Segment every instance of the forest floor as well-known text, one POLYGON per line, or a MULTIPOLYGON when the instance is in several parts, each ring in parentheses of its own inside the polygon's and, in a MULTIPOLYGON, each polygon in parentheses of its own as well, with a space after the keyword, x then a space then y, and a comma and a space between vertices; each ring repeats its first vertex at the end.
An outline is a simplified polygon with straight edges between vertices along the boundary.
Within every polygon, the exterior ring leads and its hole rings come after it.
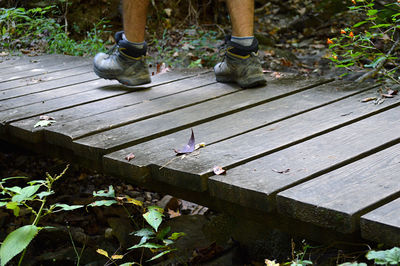
MULTIPOLYGON (((279 262, 312 260, 315 265, 333 265, 347 261, 363 260, 365 253, 371 248, 366 244, 345 243, 346 249, 338 249, 279 233, 271 234, 272 238, 265 243, 256 243, 250 248, 234 241, 227 235, 216 242, 210 242, 210 236, 217 231, 215 220, 224 219, 223 214, 217 213, 205 207, 166 195, 148 191, 125 183, 119 179, 79 167, 72 164, 64 176, 55 185, 55 194, 50 197, 50 203, 82 204, 86 205, 94 201, 93 192, 108 189, 111 184, 118 196, 127 196, 143 202, 147 206, 156 205, 165 209, 164 226, 171 226, 172 231, 185 232, 186 236, 178 240, 176 256, 169 257, 171 265, 207 263, 211 265, 231 265, 233 260, 238 265, 264 265, 264 259, 276 260, 279 262)), ((114 263, 95 251, 99 249, 107 250, 109 254, 126 254, 122 260, 118 260, 117 264, 128 261, 142 262, 154 255, 148 250, 126 250, 131 246, 138 243, 139 239, 129 234, 145 226, 142 216, 144 210, 133 206, 114 205, 109 207, 89 208, 51 214, 43 218, 40 225, 54 226, 56 230, 40 232, 28 248, 24 265, 76 265, 79 259, 81 265, 110 265, 114 263), (131 218, 138 220, 141 226, 132 225, 131 218)), ((329 21, 324 20, 325 14, 320 14, 312 7, 306 5, 301 1, 292 1, 289 12, 275 0, 270 3, 257 8, 255 32, 260 44, 260 54, 264 70, 274 76, 279 76, 281 72, 290 72, 305 76, 340 77, 345 70, 335 68, 329 59, 331 55, 326 42, 327 38, 340 34, 340 29, 351 23, 348 18, 344 21, 340 11, 334 16, 329 14, 329 21)), ((149 51, 150 63, 160 65, 160 71, 166 70, 170 67, 212 67, 219 59, 219 46, 228 29, 214 25, 204 25, 200 27, 180 28, 170 28, 159 37, 149 40, 150 47, 149 51)), ((0 177, 27 176, 31 180, 44 179, 46 171, 53 175, 61 173, 68 163, 60 158, 50 158, 13 147, 0 142, 0 177)), ((23 213, 15 218, 10 210, 0 209, 0 239, 4 239, 7 234, 19 227, 31 223, 31 216, 23 213)), ((356 71, 344 78, 352 79, 361 73, 356 71)), ((167 265, 166 261, 160 261, 159 265, 167 265)), ((16 185, 22 185, 20 180, 16 185)))
MULTIPOLYGON (((72 211, 49 214, 40 221, 39 226, 53 226, 52 230, 42 230, 28 247, 23 265, 120 265, 124 262, 140 262, 144 265, 199 265, 265 265, 265 259, 287 262, 305 263, 306 260, 313 261, 314 265, 335 265, 348 261, 365 261, 364 255, 370 248, 367 244, 353 243, 340 243, 344 249, 335 248, 331 245, 324 245, 273 230, 267 234, 265 239, 261 238, 251 242, 241 243, 232 239, 227 230, 231 218, 202 206, 171 196, 148 191, 128 184, 114 177, 106 175, 72 164, 62 178, 54 184, 55 194, 49 197, 48 204, 60 203, 72 205, 88 205, 96 200, 92 192, 108 189, 111 184, 117 197, 129 197, 144 203, 144 206, 158 206, 164 209, 164 218, 160 228, 171 227, 171 232, 183 232, 187 234, 175 242, 174 246, 178 250, 152 263, 145 261, 158 253, 153 253, 148 249, 127 250, 141 240, 130 233, 148 227, 142 218, 143 209, 133 205, 121 204, 104 207, 87 207, 72 211), (106 250, 110 255, 124 255, 123 259, 112 261, 97 252, 98 249, 106 250)), ((53 176, 61 173, 68 163, 60 159, 43 156, 0 142, 0 177, 24 176, 28 179, 15 181, 12 185, 25 186, 28 181, 44 179, 46 172, 53 176)), ((32 223, 32 216, 22 209, 20 215, 15 218, 11 210, 0 209, 0 239, 4 239, 7 234, 21 226, 32 223)))

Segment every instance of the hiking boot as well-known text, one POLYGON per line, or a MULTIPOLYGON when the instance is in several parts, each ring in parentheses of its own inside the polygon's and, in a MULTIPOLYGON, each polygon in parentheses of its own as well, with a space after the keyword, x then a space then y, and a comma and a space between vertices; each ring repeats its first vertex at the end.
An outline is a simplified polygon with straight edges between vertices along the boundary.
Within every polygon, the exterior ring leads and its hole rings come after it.
POLYGON ((258 56, 258 42, 255 37, 251 46, 243 46, 237 43, 231 41, 229 36, 226 41, 226 50, 224 60, 216 65, 214 69, 217 81, 225 83, 234 82, 238 83, 243 88, 248 88, 266 85, 266 80, 263 73, 260 60, 258 56))
POLYGON ((145 59, 147 46, 146 43, 142 49, 135 48, 127 41, 122 38, 123 31, 115 33, 116 44, 106 53, 98 53, 94 59, 94 72, 100 77, 106 79, 115 79, 125 85, 131 86, 145 84, 151 82, 149 71, 145 59))

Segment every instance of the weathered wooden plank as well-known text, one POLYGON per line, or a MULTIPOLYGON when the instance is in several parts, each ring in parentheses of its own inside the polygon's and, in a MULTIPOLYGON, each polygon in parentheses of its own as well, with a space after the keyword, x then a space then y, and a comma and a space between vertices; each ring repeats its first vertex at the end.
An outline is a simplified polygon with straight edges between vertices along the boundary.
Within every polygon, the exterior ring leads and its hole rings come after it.
POLYGON ((51 81, 13 89, 7 90, 0 92, 0 111, 27 105, 38 102, 44 101, 58 97, 62 97, 66 95, 84 91, 86 90, 86 83, 91 81, 100 80, 94 72, 89 72, 84 74, 78 75, 71 77, 69 76, 64 78, 51 81))
MULTIPOLYGON (((366 95, 358 95, 308 112, 282 121, 266 121, 264 127, 239 135, 233 135, 229 132, 239 123, 246 123, 246 121, 239 121, 235 119, 223 118, 202 124, 193 128, 197 138, 197 142, 203 142, 211 144, 200 150, 199 154, 188 156, 183 160, 175 159, 172 149, 184 145, 188 138, 190 133, 186 130, 181 131, 110 154, 105 157, 104 163, 107 170, 118 170, 127 167, 134 177, 136 169, 140 173, 143 168, 150 167, 152 171, 152 178, 176 186, 180 186, 186 189, 198 190, 203 191, 207 189, 207 179, 213 172, 213 166, 218 165, 225 167, 232 167, 249 161, 310 138, 327 132, 383 110, 399 105, 400 99, 393 98, 382 105, 365 104, 359 102, 366 95), (125 155, 132 152, 136 154, 136 158, 128 163, 124 159, 125 155)), ((260 116, 267 115, 261 112, 260 116)))
POLYGON ((227 175, 210 177, 208 183, 211 195, 246 207, 258 209, 268 212, 275 210, 275 198, 277 193, 299 183, 304 182, 356 160, 368 154, 378 147, 383 147, 388 143, 392 142, 399 138, 400 134, 393 134, 393 132, 400 132, 400 123, 390 118, 400 114, 400 107, 384 112, 331 132, 271 154, 243 165, 230 169, 227 175))
POLYGON ((34 63, 38 61, 47 60, 53 56, 55 55, 51 55, 45 54, 46 55, 29 56, 25 55, 17 56, 0 56, 0 69, 7 68, 11 66, 15 66, 25 64, 34 63))
MULTIPOLYGON (((3 111, 0 111, 0 120, 3 123, 9 123, 20 119, 32 117, 77 105, 107 97, 120 94, 127 93, 126 88, 118 85, 116 81, 96 80, 72 86, 67 88, 76 92, 71 94, 71 92, 62 88, 64 93, 64 97, 61 95, 46 95, 49 97, 40 102, 3 111), (111 87, 115 88, 111 90, 106 88, 111 86, 111 87)), ((42 92, 47 94, 50 92, 42 92)))
POLYGON ((53 81, 61 79, 70 78, 73 83, 75 76, 77 76, 91 72, 93 72, 91 63, 90 65, 84 65, 80 66, 70 69, 60 71, 47 74, 40 75, 28 78, 22 79, 17 79, 0 83, 0 96, 4 92, 7 94, 13 94, 11 95, 18 94, 14 91, 20 91, 25 89, 20 87, 27 87, 33 85, 41 84, 42 85, 47 86, 46 82, 53 81), (14 90, 13 92, 9 91, 10 90, 14 90))
MULTIPOLYGON (((280 213, 292 216, 300 220, 345 233, 351 233, 359 230, 359 220, 360 216, 400 196, 400 184, 399 180, 400 164, 400 143, 384 150, 369 156, 324 175, 279 193, 277 196, 277 206, 280 213)), ((399 134, 399 123, 397 118, 400 113, 399 107, 394 110, 385 112, 386 116, 382 118, 390 125, 396 128, 391 132, 399 134)), ((380 134, 375 137, 379 138, 380 134)), ((371 124, 372 127, 376 126, 371 124)))
MULTIPOLYGON (((6 117, 7 114, 3 115, 5 110, 14 109, 26 110, 30 113, 31 105, 34 111, 35 104, 40 104, 41 107, 46 106, 48 102, 53 102, 58 99, 63 102, 63 98, 72 95, 77 95, 77 99, 83 93, 91 90, 95 90, 99 92, 104 90, 100 88, 101 86, 110 85, 109 81, 105 81, 98 79, 94 73, 91 72, 79 77, 83 79, 77 84, 69 86, 63 86, 59 87, 53 83, 52 84, 55 88, 37 92, 10 99, 5 100, 0 102, 0 117, 6 117), (84 80, 90 80, 85 82, 84 80)), ((120 92, 124 91, 121 87, 119 90, 120 92)), ((112 84, 116 84, 114 81, 112 84)))
MULTIPOLYGON (((245 90, 182 109, 155 117, 110 130, 74 141, 73 149, 82 156, 89 158, 96 158, 119 149, 133 145, 183 129, 190 127, 237 112, 234 119, 237 121, 247 121, 237 125, 229 132, 233 135, 258 127, 270 119, 273 120, 280 119, 319 105, 336 99, 344 94, 355 93, 350 90, 338 92, 337 95, 321 93, 321 87, 306 90, 293 95, 285 96, 302 87, 309 87, 315 84, 316 80, 300 82, 290 78, 291 86, 287 85, 282 88, 283 80, 270 81, 268 87, 257 90, 245 90), (270 104, 261 105, 251 108, 247 111, 239 112, 244 109, 266 101, 270 104), (284 97, 270 103, 268 99, 278 97, 284 97), (315 101, 309 101, 314 95, 319 95, 315 101), (294 107, 290 106, 293 100, 299 103, 294 107), (299 98, 306 99, 305 101, 298 101, 299 98), (265 116, 260 116, 259 113, 265 113, 265 116), (245 106, 243 99, 246 99, 245 106)), ((337 91, 338 83, 329 85, 333 90, 337 91)))
POLYGON ((91 59, 82 57, 59 55, 57 56, 53 56, 46 59, 30 60, 26 64, 11 65, 8 67, 0 69, 0 76, 1 74, 0 82, 5 80, 5 77, 10 76, 10 74, 14 74, 27 72, 34 73, 43 70, 51 71, 54 67, 62 65, 65 66, 69 64, 75 64, 73 65, 82 64, 87 64, 91 63, 91 59))
POLYGON ((67 60, 64 62, 55 65, 53 64, 50 66, 47 65, 42 68, 38 67, 28 70, 15 72, 15 73, 2 74, 0 77, 0 83, 7 82, 9 81, 18 79, 34 77, 39 75, 56 72, 73 68, 84 65, 88 65, 88 59, 76 58, 74 56, 72 60, 67 60))
MULTIPOLYGON (((362 216, 360 221, 361 229, 361 234, 363 238, 388 245, 396 246, 400 246, 400 198, 399 198, 391 202, 362 216)), ((392 173, 399 175, 398 171, 397 173, 392 173)))
MULTIPOLYGON (((40 114, 53 112, 78 105, 100 100, 104 98, 112 97, 117 95, 126 94, 141 87, 129 87, 121 85, 116 81, 112 81, 100 79, 67 87, 35 94, 29 97, 31 102, 32 101, 31 97, 41 102, 39 102, 28 105, 21 106, 17 108, 9 109, 4 111, 0 111, 0 120, 4 123, 8 123, 25 118, 33 117, 40 114)), ((179 73, 169 73, 163 75, 171 76, 175 79, 183 79, 188 77, 186 72, 179 73)), ((162 83, 170 82, 170 80, 164 77, 160 77, 158 82, 154 82, 152 86, 162 83)), ((10 101, 5 101, 4 105, 10 101)), ((9 100, 14 102, 14 99, 9 100)))
POLYGON ((82 119, 83 120, 75 120, 68 123, 57 125, 57 127, 50 127, 46 129, 45 134, 46 141, 52 144, 65 146, 70 148, 72 140, 104 131, 146 119, 206 101, 226 95, 239 90, 239 86, 232 86, 225 84, 218 83, 216 84, 208 85, 194 89, 184 91, 178 94, 174 94, 170 95, 150 101, 142 102, 138 104, 124 107, 82 119), (84 122, 84 127, 81 126, 84 122))
MULTIPOLYGON (((117 85, 114 88, 123 88, 133 93, 118 93, 114 96, 109 98, 101 99, 101 93, 99 92, 99 97, 98 101, 87 103, 58 111, 50 112, 46 114, 55 118, 59 122, 47 129, 56 131, 63 130, 64 124, 75 120, 82 119, 81 122, 85 124, 85 118, 110 111, 117 110, 122 108, 139 104, 143 102, 147 102, 151 101, 198 87, 215 83, 215 78, 213 73, 202 73, 195 75, 194 72, 188 72, 173 72, 162 75, 157 75, 151 84, 154 87, 150 90, 141 90, 135 91, 127 87, 117 85), (167 75, 171 79, 166 79, 167 75)), ((15 122, 8 126, 8 130, 10 134, 16 137, 29 142, 37 142, 42 140, 42 128, 33 129, 37 121, 37 117, 30 118, 15 122)), ((114 89, 109 87, 110 90, 114 89)))

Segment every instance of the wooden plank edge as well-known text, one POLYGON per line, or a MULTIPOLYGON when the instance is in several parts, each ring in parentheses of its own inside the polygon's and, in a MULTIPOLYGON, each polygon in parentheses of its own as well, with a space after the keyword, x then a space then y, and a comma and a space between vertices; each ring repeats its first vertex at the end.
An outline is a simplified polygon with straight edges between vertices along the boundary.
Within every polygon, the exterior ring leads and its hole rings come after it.
POLYGON ((360 220, 361 236, 365 239, 379 243, 383 243, 389 246, 400 246, 400 198, 398 198, 389 203, 362 216, 360 220), (387 215, 389 215, 389 218, 383 218, 387 215))
MULTIPOLYGON (((360 217, 367 213, 372 211, 392 201, 400 196, 400 191, 399 191, 381 199, 373 204, 367 206, 363 209, 351 214, 341 212, 317 206, 307 203, 298 201, 281 194, 275 194, 275 204, 279 213, 286 216, 290 216, 294 218, 305 217, 310 217, 304 222, 309 222, 319 226, 335 230, 342 233, 347 234, 361 231, 360 230, 360 217)), ((312 175, 305 180, 289 186, 287 189, 291 188, 334 170, 368 157, 368 156, 376 154, 400 143, 400 138, 397 138, 380 146, 374 148, 326 169, 324 171, 318 172, 312 175)), ((281 189, 280 192, 287 190, 285 189, 281 189)))

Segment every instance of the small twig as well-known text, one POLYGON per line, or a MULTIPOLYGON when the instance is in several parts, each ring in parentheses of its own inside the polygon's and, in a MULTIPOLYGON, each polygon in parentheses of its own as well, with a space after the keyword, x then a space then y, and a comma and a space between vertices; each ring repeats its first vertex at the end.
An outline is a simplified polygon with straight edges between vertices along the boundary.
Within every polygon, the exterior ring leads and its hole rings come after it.
POLYGON ((267 3, 261 7, 254 10, 255 13, 258 14, 256 13, 261 13, 267 9, 267 7, 271 5, 271 3, 269 2, 267 3))

